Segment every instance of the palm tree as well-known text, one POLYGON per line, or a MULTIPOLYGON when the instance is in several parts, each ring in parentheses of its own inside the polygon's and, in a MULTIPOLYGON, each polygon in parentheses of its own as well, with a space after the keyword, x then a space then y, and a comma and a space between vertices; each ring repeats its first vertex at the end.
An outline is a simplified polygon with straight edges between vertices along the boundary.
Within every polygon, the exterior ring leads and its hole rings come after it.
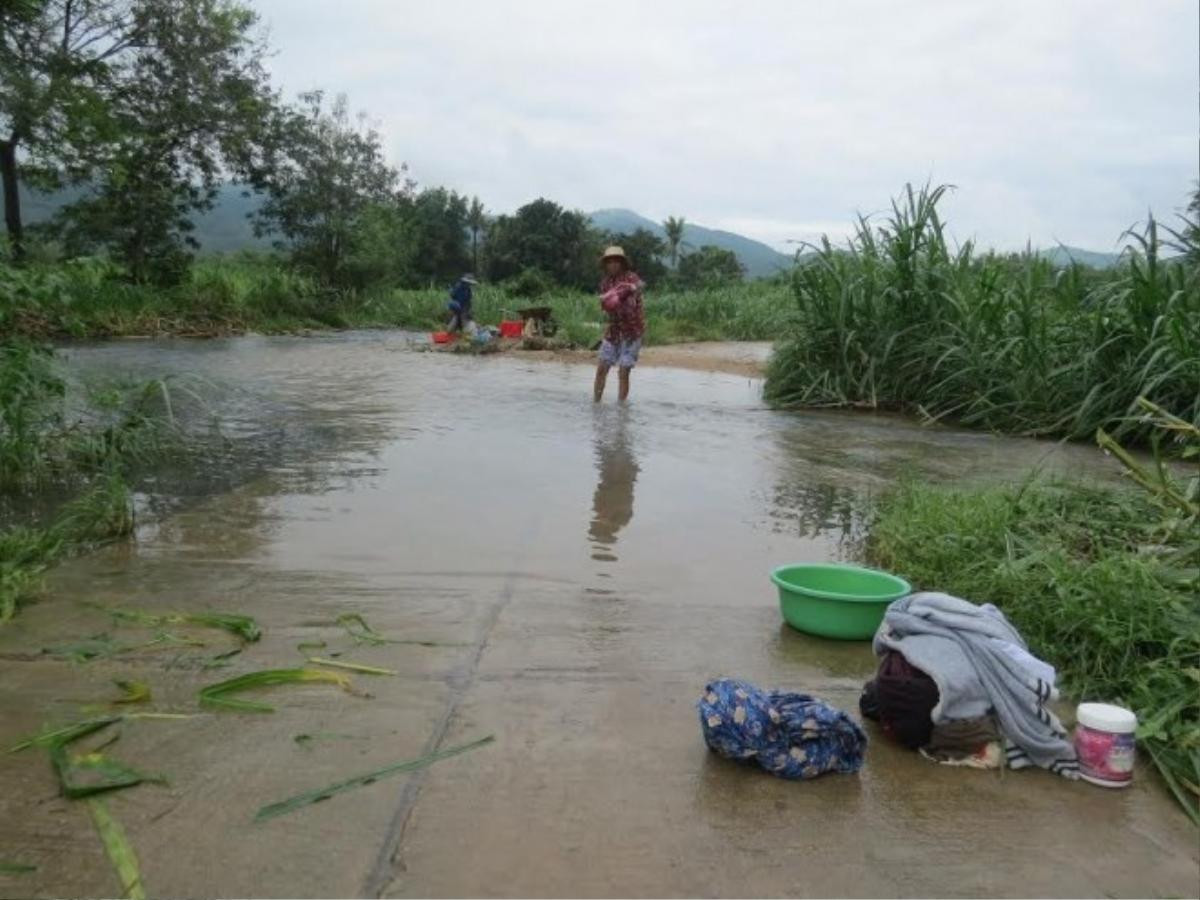
POLYGON ((685 218, 670 216, 663 222, 663 226, 668 244, 672 268, 677 270, 679 246, 682 242, 685 223, 685 218))
POLYGON ((487 218, 484 206, 478 197, 474 197, 471 202, 468 213, 467 221, 472 237, 472 258, 473 270, 478 276, 479 270, 478 247, 479 233, 487 226, 487 218))

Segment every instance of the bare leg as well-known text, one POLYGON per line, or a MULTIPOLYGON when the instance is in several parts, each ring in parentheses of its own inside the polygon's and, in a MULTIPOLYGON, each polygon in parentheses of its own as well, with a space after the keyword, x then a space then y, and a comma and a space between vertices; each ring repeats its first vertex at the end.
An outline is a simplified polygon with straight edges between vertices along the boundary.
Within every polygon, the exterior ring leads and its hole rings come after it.
POLYGON ((623 402, 627 400, 629 394, 630 384, 630 378, 631 368, 622 366, 619 370, 619 401, 623 402))
POLYGON ((597 368, 595 377, 594 388, 594 402, 599 403, 602 399, 610 366, 601 362, 597 368))

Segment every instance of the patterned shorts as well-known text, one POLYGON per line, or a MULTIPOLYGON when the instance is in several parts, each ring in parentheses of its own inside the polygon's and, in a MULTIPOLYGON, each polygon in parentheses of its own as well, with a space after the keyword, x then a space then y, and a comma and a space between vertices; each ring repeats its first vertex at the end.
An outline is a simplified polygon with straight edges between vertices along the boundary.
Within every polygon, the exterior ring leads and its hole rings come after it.
POLYGON ((599 352, 599 360, 601 364, 609 366, 617 366, 621 368, 632 368, 636 365, 642 341, 638 338, 620 340, 615 343, 606 339, 602 341, 599 352))

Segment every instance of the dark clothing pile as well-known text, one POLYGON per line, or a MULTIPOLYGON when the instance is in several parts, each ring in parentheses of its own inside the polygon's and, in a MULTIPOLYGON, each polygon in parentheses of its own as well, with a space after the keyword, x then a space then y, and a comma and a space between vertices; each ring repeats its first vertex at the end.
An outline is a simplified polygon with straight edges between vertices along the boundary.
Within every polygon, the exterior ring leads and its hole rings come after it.
POLYGON ((722 679, 709 684, 698 704, 702 732, 709 749, 727 758, 752 762, 772 774, 788 779, 811 779, 828 772, 856 773, 862 765, 867 739, 861 728, 844 712, 808 695, 776 691, 762 691, 750 683, 731 679, 722 679))
POLYGON ((887 651, 881 659, 875 679, 865 685, 860 701, 860 710, 864 717, 879 721, 885 734, 910 749, 916 750, 929 743, 933 726, 931 714, 938 701, 939 694, 935 684, 929 676, 914 667, 898 652, 887 651))
POLYGON ((1014 769, 1036 765, 1068 778, 1078 778, 1078 761, 1066 731, 1046 704, 1057 697, 1054 668, 1030 654, 1021 636, 996 606, 979 606, 943 593, 914 593, 891 604, 875 637, 874 648, 881 661, 875 678, 865 686, 860 706, 864 715, 878 720, 885 732, 912 749, 920 749, 926 756, 948 764, 994 767, 1003 763, 1014 769))

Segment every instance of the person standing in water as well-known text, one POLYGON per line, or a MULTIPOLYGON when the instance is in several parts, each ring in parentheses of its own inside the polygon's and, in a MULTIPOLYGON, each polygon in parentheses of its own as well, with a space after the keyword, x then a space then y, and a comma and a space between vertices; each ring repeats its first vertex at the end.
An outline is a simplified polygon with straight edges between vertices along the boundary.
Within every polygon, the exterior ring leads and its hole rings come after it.
POLYGON ((609 246, 601 258, 604 274, 600 287, 601 304, 608 317, 608 323, 600 348, 594 387, 594 402, 599 403, 602 399, 609 371, 615 364, 619 371, 619 400, 623 402, 628 398, 631 372, 637 361, 644 331, 643 291, 644 283, 632 268, 621 246, 609 246))
POLYGON ((451 314, 447 329, 451 333, 463 330, 473 319, 471 310, 473 297, 472 289, 478 282, 471 273, 466 273, 450 288, 450 301, 448 305, 451 314))

